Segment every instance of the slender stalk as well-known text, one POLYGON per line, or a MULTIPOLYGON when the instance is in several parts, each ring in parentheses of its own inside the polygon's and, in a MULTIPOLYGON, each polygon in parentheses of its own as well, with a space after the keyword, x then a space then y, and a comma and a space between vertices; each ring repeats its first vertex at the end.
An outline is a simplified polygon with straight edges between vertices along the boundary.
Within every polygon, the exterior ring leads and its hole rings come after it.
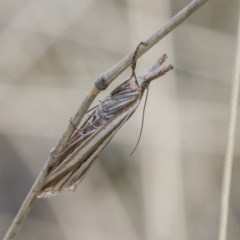
MULTIPOLYGON (((66 144, 74 131, 73 125, 76 126, 79 124, 87 110, 97 95, 100 91, 106 89, 109 84, 128 67, 131 65, 133 56, 135 51, 133 51, 125 57, 110 69, 97 79, 93 88, 83 101, 77 112, 74 116, 72 120, 73 124, 69 124, 53 151, 53 153, 48 159, 25 199, 21 207, 16 215, 5 236, 3 240, 8 240, 13 239, 24 220, 28 214, 37 195, 44 183, 49 166, 53 164, 57 161, 57 158, 53 156, 56 155, 63 150, 66 144)), ((140 57, 171 31, 180 24, 188 17, 205 3, 208 1, 206 0, 194 0, 185 7, 166 23, 163 27, 158 30, 148 38, 140 48, 136 57, 137 60, 140 57)))
POLYGON ((229 123, 228 136, 226 153, 224 165, 222 192, 221 200, 220 215, 219 233, 218 240, 226 240, 227 234, 228 213, 229 205, 230 193, 231 183, 232 171, 234 152, 235 136, 238 111, 239 88, 240 86, 240 47, 239 43, 240 39, 240 18, 239 16, 238 28, 237 47, 235 65, 235 72, 233 80, 231 100, 230 118, 229 123))
MULTIPOLYGON (((140 57, 145 53, 163 38, 170 32, 179 25, 194 12, 209 0, 193 0, 167 22, 164 26, 159 29, 148 38, 143 43, 138 49, 136 59, 140 57)), ((96 84, 98 87, 99 85, 101 89, 104 89, 119 75, 128 67, 131 65, 135 50, 127 55, 126 55, 126 56, 110 69, 97 79, 96 84)))

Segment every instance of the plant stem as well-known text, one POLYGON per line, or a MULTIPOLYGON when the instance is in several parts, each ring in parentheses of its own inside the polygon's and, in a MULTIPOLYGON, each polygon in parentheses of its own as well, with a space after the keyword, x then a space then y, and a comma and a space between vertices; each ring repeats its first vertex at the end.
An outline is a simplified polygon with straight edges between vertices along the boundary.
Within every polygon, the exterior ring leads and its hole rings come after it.
POLYGON ((234 76, 232 85, 231 102, 230 116, 228 130, 228 135, 226 153, 224 164, 223 177, 222 189, 221 194, 220 219, 219 226, 219 231, 218 240, 227 240, 227 230, 228 216, 229 204, 231 184, 232 172, 234 154, 234 150, 236 130, 238 111, 239 90, 240 84, 240 46, 239 42, 240 38, 240 18, 239 16, 238 25, 237 48, 236 55, 234 76))
MULTIPOLYGON (((74 130, 73 126, 77 126, 79 124, 87 110, 93 101, 100 91, 106 89, 110 83, 128 67, 131 65, 133 56, 135 51, 133 51, 121 60, 115 65, 96 80, 95 85, 90 92, 83 101, 81 105, 76 113, 72 119, 73 124, 69 124, 53 151, 53 154, 49 157, 44 166, 25 199, 20 208, 9 228, 3 240, 11 240, 16 234, 18 230, 22 225, 24 220, 28 214, 38 193, 41 189, 44 183, 46 175, 48 171, 49 166, 53 164, 57 161, 57 157, 53 157, 62 151, 66 145, 74 130)), ((166 23, 163 27, 158 30, 148 38, 140 48, 137 53, 136 60, 140 57, 170 32, 180 24, 188 17, 205 3, 208 1, 206 0, 193 0, 166 23)))
MULTIPOLYGON (((140 57, 145 53, 163 38, 170 32, 179 25, 194 12, 199 8, 205 3, 209 0, 193 0, 168 21, 164 26, 159 29, 148 38, 143 43, 139 48, 137 52, 136 59, 140 57)), ((103 85, 108 86, 116 77, 122 73, 125 69, 131 65, 135 50, 127 55, 110 69, 97 79, 96 83, 99 86, 103 85), (100 81, 105 81, 102 85, 100 81)), ((104 89, 107 88, 103 86, 102 88, 104 89)))

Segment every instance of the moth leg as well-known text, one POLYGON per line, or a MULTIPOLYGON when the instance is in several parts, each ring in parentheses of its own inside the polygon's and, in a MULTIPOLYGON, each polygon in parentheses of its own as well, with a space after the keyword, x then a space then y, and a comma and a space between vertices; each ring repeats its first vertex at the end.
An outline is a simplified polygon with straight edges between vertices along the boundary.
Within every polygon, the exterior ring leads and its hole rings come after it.
POLYGON ((148 46, 147 45, 145 42, 141 41, 136 48, 133 55, 131 66, 132 71, 131 78, 134 77, 135 81, 137 79, 136 77, 135 68, 136 70, 137 56, 139 50, 142 45, 144 46, 148 46))
POLYGON ((77 127, 73 122, 72 118, 70 118, 69 123, 71 126, 72 124, 73 129, 78 132, 82 131, 81 130, 77 128, 77 127))
POLYGON ((51 158, 56 158, 63 155, 65 151, 64 149, 63 151, 59 153, 55 153, 55 148, 53 148, 52 150, 51 148, 50 154, 49 154, 51 158))

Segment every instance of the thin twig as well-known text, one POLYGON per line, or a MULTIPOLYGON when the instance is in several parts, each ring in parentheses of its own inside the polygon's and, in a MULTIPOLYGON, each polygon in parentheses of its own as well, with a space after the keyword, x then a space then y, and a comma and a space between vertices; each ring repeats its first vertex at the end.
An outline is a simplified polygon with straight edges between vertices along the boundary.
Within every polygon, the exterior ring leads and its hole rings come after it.
MULTIPOLYGON (((13 239, 24 220, 28 214, 37 195, 43 185, 45 181, 46 175, 50 166, 55 164, 54 163, 59 159, 55 156, 63 150, 66 144, 74 131, 74 127, 72 126, 77 126, 79 124, 87 110, 97 95, 100 91, 106 89, 109 84, 128 67, 131 65, 132 60, 135 50, 125 57, 110 69, 97 79, 93 88, 84 100, 75 115, 72 119, 71 124, 69 124, 55 148, 45 164, 37 179, 35 181, 33 185, 25 199, 21 207, 15 217, 6 234, 3 240, 8 240, 13 239)), ((208 1, 206 0, 194 0, 185 7, 172 18, 161 28, 148 38, 140 48, 136 57, 137 60, 140 57, 159 41, 181 23, 188 17, 205 3, 208 1)))
POLYGON ((227 234, 228 213, 229 207, 230 192, 231 184, 232 171, 234 152, 234 145, 235 141, 236 127, 238 111, 239 88, 240 86, 240 47, 239 43, 240 39, 240 18, 239 16, 238 28, 237 47, 235 65, 235 72, 233 80, 231 99, 231 103, 230 116, 228 134, 227 146, 225 159, 224 166, 223 180, 222 191, 221 202, 220 213, 219 236, 218 240, 226 240, 227 234))
MULTIPOLYGON (((180 11, 167 22, 163 27, 159 29, 147 39, 142 43, 145 43, 141 45, 138 50, 137 53, 136 60, 140 57, 158 42, 170 32, 180 24, 194 12, 204 4, 208 1, 206 0, 194 0, 191 2, 180 11)), ((132 62, 133 57, 135 52, 135 50, 126 56, 110 69, 97 79, 96 84, 98 87, 99 85, 101 89, 104 89, 119 75, 128 67, 129 67, 132 62)))

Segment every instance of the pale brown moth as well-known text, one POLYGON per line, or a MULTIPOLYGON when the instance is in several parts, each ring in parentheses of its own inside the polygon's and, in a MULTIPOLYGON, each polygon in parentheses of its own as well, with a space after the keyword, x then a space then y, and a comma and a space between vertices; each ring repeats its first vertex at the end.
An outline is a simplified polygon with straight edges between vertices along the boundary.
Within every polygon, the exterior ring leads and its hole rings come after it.
POLYGON ((135 74, 135 61, 133 58, 132 71, 132 76, 115 89, 91 111, 90 115, 80 127, 81 128, 75 130, 65 149, 58 157, 58 162, 49 170, 46 181, 37 197, 48 197, 56 194, 64 190, 75 190, 77 185, 78 185, 89 168, 94 161, 116 133, 131 116, 137 108, 145 91, 148 87, 151 81, 163 75, 174 67, 172 65, 164 66, 167 56, 163 55, 148 72, 138 77, 135 74))

